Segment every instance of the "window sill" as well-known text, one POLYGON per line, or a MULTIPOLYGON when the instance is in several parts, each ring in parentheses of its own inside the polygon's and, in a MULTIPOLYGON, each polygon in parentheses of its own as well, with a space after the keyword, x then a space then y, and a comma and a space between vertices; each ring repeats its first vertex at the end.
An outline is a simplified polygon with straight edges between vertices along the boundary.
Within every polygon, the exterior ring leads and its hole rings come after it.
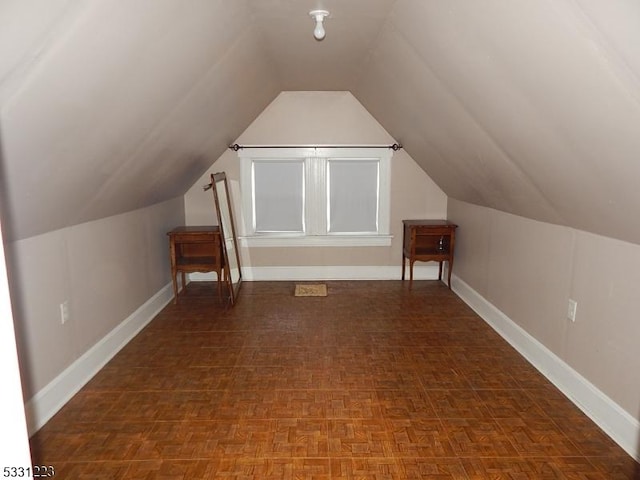
POLYGON ((368 247, 373 246, 378 247, 391 246, 393 235, 327 235, 315 236, 293 235, 264 235, 262 236, 247 236, 239 237, 241 247, 349 247, 368 247))

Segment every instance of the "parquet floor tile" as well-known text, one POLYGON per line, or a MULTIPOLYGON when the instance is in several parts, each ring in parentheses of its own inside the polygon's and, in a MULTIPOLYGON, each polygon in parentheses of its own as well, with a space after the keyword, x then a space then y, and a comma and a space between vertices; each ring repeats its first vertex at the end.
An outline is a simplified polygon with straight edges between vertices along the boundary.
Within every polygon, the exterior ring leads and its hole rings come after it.
POLYGON ((318 480, 331 480, 331 476, 329 459, 301 458, 288 458, 265 458, 222 460, 213 476, 200 478, 244 480, 295 480, 299 479, 318 480))
MULTIPOLYGON (((92 480, 125 480, 136 478, 129 474, 131 462, 119 461, 117 462, 57 462, 55 465, 55 474, 52 478, 92 480)), ((156 479, 161 477, 152 477, 156 479)), ((136 477, 140 478, 146 477, 136 477)))
POLYGON ((518 456, 518 452, 512 442, 512 438, 502 430, 495 420, 487 418, 449 418, 442 421, 456 456, 463 457, 509 457, 518 456))
POLYGON ((190 366, 134 367, 125 369, 106 365, 85 387, 85 391, 100 391, 104 392, 111 391, 134 390, 143 385, 149 390, 175 390, 179 391, 186 390, 225 390, 229 388, 233 380, 234 369, 230 367, 202 366, 190 366))
POLYGON ((505 480, 519 479, 534 480, 555 480, 559 479, 602 480, 610 477, 603 477, 601 472, 587 459, 583 457, 558 457, 522 458, 516 457, 514 458, 490 458, 466 459, 462 460, 466 474, 470 480, 482 480, 486 479, 505 480))
MULTIPOLYGON (((125 475, 121 479, 142 480, 152 479, 173 480, 205 479, 216 478, 225 478, 216 476, 219 469, 219 465, 217 461, 203 460, 180 460, 168 459, 166 460, 135 462, 131 463, 125 475)), ((86 478, 72 476, 64 478, 86 478)), ((85 477, 88 479, 93 477, 85 477)))
POLYGON ((429 390, 427 393, 438 417, 443 418, 453 418, 457 419, 472 418, 479 418, 481 419, 490 417, 490 410, 482 402, 478 392, 472 390, 448 389, 446 390, 429 390))
POLYGON ((328 421, 329 429, 329 450, 330 456, 335 457, 347 456, 354 457, 382 457, 391 456, 391 437, 388 432, 386 422, 382 419, 378 418, 376 419, 337 419, 328 421))
POLYGON ((524 391, 516 389, 497 389, 493 390, 476 390, 475 393, 479 397, 481 405, 488 410, 491 417, 496 418, 545 418, 545 413, 524 391))
POLYGON ((523 390, 545 413, 548 417, 556 419, 569 419, 586 418, 579 408, 575 405, 557 389, 548 383, 535 388, 528 388, 523 390))
POLYGON ((427 393, 419 390, 379 390, 376 392, 379 405, 380 414, 385 418, 390 419, 437 418, 437 414, 427 393))
POLYGON ((403 458, 398 460, 402 468, 403 474, 402 478, 413 479, 457 480, 467 480, 468 478, 460 459, 454 458, 403 458))
POLYGON ((34 464, 54 465, 59 479, 165 479, 302 480, 525 479, 640 480, 640 467, 559 391, 440 282, 416 281, 411 292, 403 282, 335 282, 328 282, 328 297, 293 297, 294 282, 245 282, 237 306, 227 310, 219 304, 214 283, 191 283, 177 305, 169 304, 30 440, 34 464))
POLYGON ((415 419, 394 419, 386 421, 389 429, 392 435, 391 447, 394 457, 405 457, 431 458, 434 457, 452 457, 455 455, 450 442, 450 434, 439 420, 435 419, 427 419, 417 418, 415 419))
POLYGON ((598 428, 592 428, 592 423, 588 418, 583 415, 575 415, 571 416, 554 418, 554 421, 565 435, 570 438, 572 443, 577 446, 581 454, 588 456, 598 456, 611 455, 615 457, 619 452, 619 447, 603 431, 598 428))
POLYGON ((341 459, 335 458, 331 459, 331 480, 388 480, 400 478, 411 478, 409 477, 404 477, 400 463, 393 458, 347 458, 341 459))
POLYGON ((418 374, 422 387, 427 390, 471 390, 471 384, 469 374, 452 364, 451 360, 446 361, 436 361, 430 362, 422 366, 418 374))
POLYGON ((546 418, 501 418, 496 420, 521 456, 536 456, 567 457, 580 455, 580 451, 565 433, 557 425, 552 419, 546 418))

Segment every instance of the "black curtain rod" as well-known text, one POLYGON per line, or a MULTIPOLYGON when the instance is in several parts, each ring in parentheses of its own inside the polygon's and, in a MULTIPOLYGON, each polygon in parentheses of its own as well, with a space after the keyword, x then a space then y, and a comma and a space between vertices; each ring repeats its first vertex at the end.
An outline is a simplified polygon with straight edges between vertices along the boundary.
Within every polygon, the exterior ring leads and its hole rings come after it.
POLYGON ((304 148, 383 148, 397 151, 403 148, 401 144, 396 143, 389 145, 373 145, 369 146, 365 145, 240 145, 236 143, 227 147, 237 152, 242 149, 265 148, 277 148, 281 149, 304 148))

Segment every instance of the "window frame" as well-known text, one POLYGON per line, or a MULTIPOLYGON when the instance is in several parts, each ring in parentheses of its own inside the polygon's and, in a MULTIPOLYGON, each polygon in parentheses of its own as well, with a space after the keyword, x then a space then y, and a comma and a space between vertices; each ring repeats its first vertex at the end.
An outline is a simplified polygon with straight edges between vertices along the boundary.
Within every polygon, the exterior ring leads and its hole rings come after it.
POLYGON ((390 234, 390 197, 392 149, 364 147, 352 148, 328 147, 306 147, 270 148, 244 148, 238 151, 240 162, 240 180, 242 196, 243 230, 240 240, 243 246, 283 247, 300 246, 390 246, 393 238, 390 234), (358 233, 328 232, 328 210, 329 206, 328 177, 328 161, 370 161, 374 160, 378 162, 378 181, 377 232, 358 233), (255 232, 254 185, 253 166, 255 162, 288 160, 297 161, 304 159, 304 207, 303 232, 255 232))

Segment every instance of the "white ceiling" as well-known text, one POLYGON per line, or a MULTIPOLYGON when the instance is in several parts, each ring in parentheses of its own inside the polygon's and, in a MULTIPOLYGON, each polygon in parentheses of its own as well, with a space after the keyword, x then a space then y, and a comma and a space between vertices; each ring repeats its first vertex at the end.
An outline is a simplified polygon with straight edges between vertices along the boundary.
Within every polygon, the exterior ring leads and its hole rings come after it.
POLYGON ((353 90, 361 76, 389 14, 396 0, 325 0, 321 1, 279 0, 248 0, 248 4, 264 42, 265 50, 270 60, 276 67, 283 90, 353 90), (327 35, 322 42, 315 41, 312 33, 315 23, 309 15, 309 11, 315 8, 327 9, 331 14, 324 22, 327 35))
POLYGON ((640 1, 623 0, 293 0, 0 0, 0 87, 3 199, 10 236, 18 239, 145 206, 183 194, 281 90, 350 90, 450 197, 512 213, 640 243, 640 188, 640 1), (329 9, 326 40, 317 43, 312 36, 313 22, 307 13, 316 7, 329 9))

